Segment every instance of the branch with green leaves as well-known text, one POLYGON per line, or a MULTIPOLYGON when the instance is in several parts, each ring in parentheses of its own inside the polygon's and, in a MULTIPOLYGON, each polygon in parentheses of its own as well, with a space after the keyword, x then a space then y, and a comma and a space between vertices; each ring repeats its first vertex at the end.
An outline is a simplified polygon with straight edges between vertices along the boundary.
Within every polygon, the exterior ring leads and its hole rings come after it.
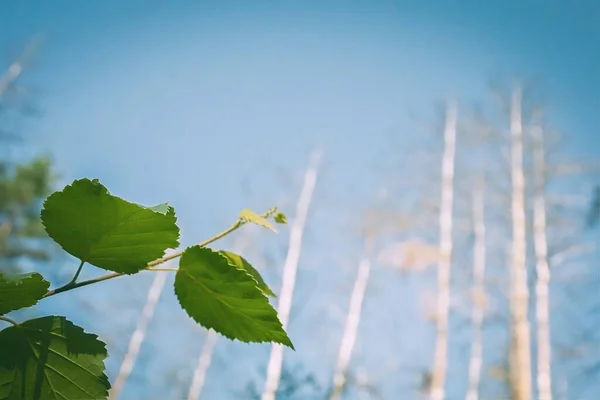
POLYGON ((41 219, 48 235, 68 253, 79 259, 80 263, 70 283, 50 290, 50 283, 39 272, 7 277, 0 272, 0 321, 10 325, 0 332, 0 351, 3 361, 0 365, 0 399, 81 399, 106 399, 111 385, 104 372, 104 361, 108 356, 105 345, 96 335, 90 334, 61 316, 45 316, 20 323, 4 315, 19 309, 33 306, 48 297, 107 280, 144 271, 171 271, 175 272, 174 291, 183 310, 199 324, 228 338, 248 342, 264 342, 281 343, 293 349, 292 343, 267 298, 275 295, 254 267, 240 255, 206 247, 248 223, 257 224, 275 232, 271 219, 278 223, 286 223, 286 216, 275 207, 262 214, 245 209, 230 227, 208 239, 185 249, 165 255, 166 250, 179 248, 179 231, 174 209, 167 203, 148 208, 114 196, 97 180, 81 179, 50 195, 44 203, 41 219), (80 281, 79 275, 86 264, 111 272, 94 278, 80 281), (179 268, 160 266, 179 257, 179 268))

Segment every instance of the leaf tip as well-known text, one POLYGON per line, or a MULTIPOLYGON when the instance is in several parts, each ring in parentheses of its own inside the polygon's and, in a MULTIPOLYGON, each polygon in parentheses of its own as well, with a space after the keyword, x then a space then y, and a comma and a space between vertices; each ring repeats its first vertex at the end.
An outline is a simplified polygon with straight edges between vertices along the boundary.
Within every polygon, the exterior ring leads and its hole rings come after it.
POLYGON ((282 212, 277 212, 273 217, 275 222, 279 224, 287 224, 288 220, 286 215, 282 212))

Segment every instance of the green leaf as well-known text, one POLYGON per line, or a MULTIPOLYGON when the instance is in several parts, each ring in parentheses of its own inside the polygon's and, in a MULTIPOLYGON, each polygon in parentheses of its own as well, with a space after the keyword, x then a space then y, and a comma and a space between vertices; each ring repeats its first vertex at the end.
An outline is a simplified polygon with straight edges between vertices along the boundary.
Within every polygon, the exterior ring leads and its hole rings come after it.
POLYGON ((281 224, 287 224, 288 220, 287 221, 287 216, 282 212, 277 212, 273 217, 276 223, 281 224))
POLYGON ((274 232, 277 232, 273 225, 266 219, 260 215, 253 211, 245 209, 240 212, 240 217, 243 221, 253 223, 260 226, 264 227, 274 232))
POLYGON ((168 204, 170 203, 163 203, 153 207, 147 207, 151 210, 162 214, 167 216, 168 212, 173 208, 168 204))
POLYGON ((33 273, 18 275, 14 277, 7 277, 0 273, 0 315, 6 314, 10 312, 18 309, 35 305, 49 289, 50 283, 44 279, 42 275, 38 273, 33 273))
POLYGON ((83 329, 75 325, 64 317, 56 316, 49 316, 30 320, 16 326, 12 326, 0 331, 0 400, 36 400, 55 399, 60 400, 107 399, 110 384, 104 372, 105 368, 104 361, 108 355, 104 343, 99 340, 96 335, 85 333, 83 329))
POLYGON ((75 181, 59 192, 54 193, 45 201, 41 216, 45 228, 50 237, 62 246, 64 250, 83 261, 104 269, 127 274, 135 273, 146 267, 147 263, 164 255, 166 249, 178 247, 179 230, 173 208, 164 203, 151 209, 124 200, 110 194, 106 188, 96 180, 83 179, 75 181))
POLYGON ((271 290, 263 279, 260 273, 246 260, 239 255, 228 251, 222 250, 218 252, 225 257, 231 266, 235 267, 239 269, 243 270, 253 278, 256 282, 258 288, 265 294, 269 296, 276 297, 275 293, 271 290))
POLYGON ((194 246, 185 250, 180 260, 180 265, 176 274, 174 286, 176 295, 183 309, 197 322, 207 328, 211 328, 230 339, 237 339, 244 342, 273 342, 283 344, 293 349, 293 345, 278 318, 277 313, 269 303, 268 299, 258 287, 256 281, 243 270, 232 267, 224 256, 208 248, 194 246))

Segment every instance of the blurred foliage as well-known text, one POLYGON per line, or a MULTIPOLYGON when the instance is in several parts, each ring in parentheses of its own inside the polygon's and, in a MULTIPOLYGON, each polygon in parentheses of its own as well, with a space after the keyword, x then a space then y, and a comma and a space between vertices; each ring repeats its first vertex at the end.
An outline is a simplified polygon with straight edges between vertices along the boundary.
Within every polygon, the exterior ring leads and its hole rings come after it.
POLYGON ((24 257, 34 261, 47 261, 50 257, 47 245, 47 236, 40 221, 39 215, 42 201, 51 191, 52 184, 55 178, 51 171, 51 161, 49 157, 39 157, 29 162, 13 165, 6 161, 0 161, 0 270, 7 272, 18 270, 18 260, 24 257))

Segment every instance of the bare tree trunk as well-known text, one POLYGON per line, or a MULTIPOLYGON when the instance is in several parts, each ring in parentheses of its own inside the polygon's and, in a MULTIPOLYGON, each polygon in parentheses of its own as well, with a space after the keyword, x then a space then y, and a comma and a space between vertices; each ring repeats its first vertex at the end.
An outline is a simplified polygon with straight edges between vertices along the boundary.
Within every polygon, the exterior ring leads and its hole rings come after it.
POLYGON ((530 330, 528 318, 528 290, 526 260, 526 232, 525 209, 525 183, 523 167, 522 92, 521 87, 516 87, 513 92, 510 107, 511 155, 512 205, 512 260, 510 268, 511 282, 510 298, 511 308, 511 339, 510 362, 510 380, 514 400, 531 400, 531 365, 530 342, 530 330))
POLYGON ((0 77, 0 98, 4 95, 8 89, 18 78, 21 74, 24 67, 37 50, 42 40, 42 36, 38 34, 28 43, 23 52, 16 60, 12 62, 4 75, 0 77))
POLYGON ((148 293, 146 301, 134 332, 130 339, 128 348, 121 365, 117 376, 110 392, 109 398, 112 400, 118 399, 132 370, 133 370, 139 351, 147 333, 148 327, 154 315, 155 309, 162 292, 167 276, 167 271, 154 272, 154 278, 148 293))
MULTIPOLYGON (((218 338, 217 334, 213 329, 209 329, 207 332, 196 367, 194 371, 192 381, 188 393, 187 400, 199 400, 206 378, 207 373, 212 361, 212 357, 216 343, 218 338)), ((245 231, 234 244, 234 252, 241 253, 248 244, 248 240, 250 233, 245 231)))
POLYGON ((371 266, 370 258, 373 246, 373 238, 368 236, 365 240, 365 246, 364 253, 360 262, 353 290, 351 295, 349 309, 342 338, 338 355, 338 359, 333 381, 333 389, 329 400, 339 400, 346 382, 346 374, 353 352, 358 332, 359 322, 360 324, 362 306, 369 277, 371 266))
POLYGON ((542 129, 537 126, 533 131, 534 173, 535 187, 533 215, 534 221, 534 246, 535 250, 537 278, 536 289, 537 345, 538 343, 537 378, 538 400, 552 400, 551 367, 551 347, 549 317, 549 289, 550 273, 548 261, 548 247, 546 235, 545 175, 544 139, 542 129))
MULTIPOLYGON (((278 315, 284 329, 286 328, 289 320, 297 271, 301 249, 303 233, 309 209, 317 179, 317 175, 321 154, 321 149, 315 149, 311 154, 308 168, 305 175, 303 188, 297 204, 296 213, 291 229, 287 254, 283 269, 282 285, 279 296, 278 315)), ((264 390, 261 399, 264 400, 275 400, 275 395, 279 386, 282 371, 283 357, 283 346, 279 344, 272 344, 271 351, 267 367, 267 371, 264 390)))
POLYGON ((473 267, 473 287, 474 285, 472 318, 473 330, 473 334, 469 367, 469 379, 466 400, 479 400, 479 388, 481 376, 481 370, 483 362, 483 335, 482 328, 484 316, 485 298, 485 291, 484 286, 486 263, 486 241, 484 195, 482 185, 475 190, 473 197, 473 230, 474 234, 473 267))
POLYGON ((436 320, 436 337, 434 359, 430 392, 431 400, 445 400, 445 386, 447 363, 448 329, 450 294, 450 280, 452 249, 452 231, 453 197, 457 119, 457 105, 452 102, 447 106, 444 133, 444 150, 442 162, 442 192, 439 222, 440 236, 440 261, 438 265, 438 290, 436 320))
POLYGON ((188 394, 187 400, 199 400, 209 367, 212 361, 212 356, 217 340, 217 335, 215 331, 210 328, 207 332, 198 361, 197 365, 194 371, 193 378, 188 394))

